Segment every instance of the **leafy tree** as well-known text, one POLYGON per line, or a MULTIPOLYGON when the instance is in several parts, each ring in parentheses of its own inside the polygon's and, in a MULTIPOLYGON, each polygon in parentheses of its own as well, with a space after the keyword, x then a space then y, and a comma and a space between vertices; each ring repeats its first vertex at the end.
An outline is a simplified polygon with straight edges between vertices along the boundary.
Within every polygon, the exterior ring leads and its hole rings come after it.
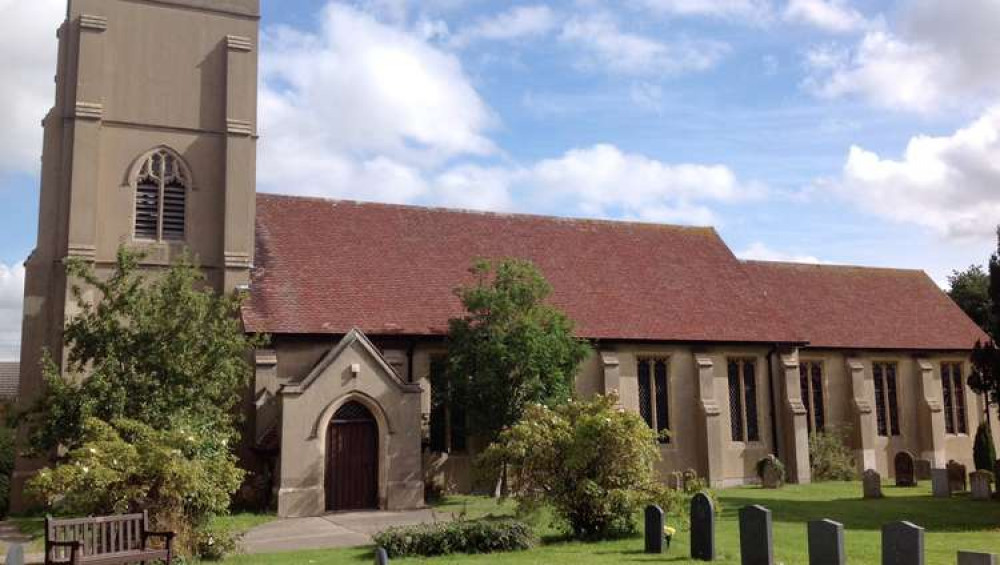
POLYGON ((177 532, 179 549, 183 555, 197 554, 198 530, 207 527, 211 516, 227 513, 231 494, 239 487, 244 475, 229 447, 229 434, 224 430, 208 426, 175 428, 159 430, 133 420, 119 419, 110 424, 95 418, 88 418, 83 424, 79 447, 69 451, 61 463, 50 469, 43 470, 28 483, 29 492, 57 512, 78 515, 125 513, 149 511, 157 527, 177 532))
POLYGON ((954 271, 948 278, 950 288, 947 293, 961 309, 986 332, 991 332, 993 328, 992 301, 990 297, 990 275, 979 265, 973 265, 964 271, 954 271))
POLYGON ((986 421, 989 422, 990 412, 990 404, 1000 403, 1000 353, 996 341, 997 336, 1000 332, 1000 328, 996 327, 1000 322, 1000 226, 997 231, 998 244, 997 250, 991 257, 988 264, 989 282, 989 295, 990 317, 994 327, 989 329, 993 338, 985 343, 976 343, 971 358, 973 369, 968 380, 968 384, 973 391, 984 396, 986 400, 986 421))
POLYGON ((480 463, 493 468, 508 464, 512 474, 512 494, 522 511, 530 511, 542 505, 549 505, 577 539, 606 539, 634 533, 637 529, 636 518, 638 510, 648 502, 663 497, 663 488, 656 479, 654 465, 660 458, 656 434, 636 413, 620 409, 616 395, 596 396, 591 400, 569 403, 553 408, 538 404, 528 405, 520 422, 502 432, 498 440, 484 452, 480 463))
POLYGON ((118 252, 116 265, 108 277, 101 277, 83 262, 70 262, 66 270, 77 282, 71 288, 80 312, 67 323, 64 335, 66 350, 65 377, 51 358, 45 361, 46 390, 29 419, 34 447, 43 452, 60 445, 71 449, 78 446, 84 435, 84 422, 93 417, 107 422, 128 419, 160 429, 175 428, 181 424, 211 426, 235 435, 236 408, 243 387, 251 374, 246 352, 261 341, 244 335, 238 316, 239 300, 237 296, 222 296, 207 288, 199 271, 186 259, 150 278, 138 271, 141 255, 122 249, 118 252))
POLYGON ((994 469, 994 464, 997 459, 997 455, 990 430, 986 423, 981 423, 978 427, 974 440, 973 453, 973 459, 977 470, 987 470, 992 472, 994 469))
POLYGON ((467 312, 465 317, 450 320, 448 379, 456 396, 464 399, 472 433, 488 442, 495 440, 503 429, 519 421, 526 405, 533 403, 556 405, 566 402, 572 395, 576 369, 589 351, 589 345, 573 336, 573 322, 560 311, 544 302, 551 292, 551 287, 534 265, 524 260, 507 259, 494 263, 480 260, 471 270, 477 277, 476 284, 456 290, 467 312))

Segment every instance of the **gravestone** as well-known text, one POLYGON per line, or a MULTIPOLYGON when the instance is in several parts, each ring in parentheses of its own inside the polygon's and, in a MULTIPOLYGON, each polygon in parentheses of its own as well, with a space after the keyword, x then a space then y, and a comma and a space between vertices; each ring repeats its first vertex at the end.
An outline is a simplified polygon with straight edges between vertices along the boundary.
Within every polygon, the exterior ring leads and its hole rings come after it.
POLYGON ((882 528, 882 565, 925 565, 924 548, 924 529, 909 522, 903 521, 886 524, 882 528))
POLYGON ((5 565, 24 565, 25 562, 23 546, 20 544, 16 544, 9 547, 6 556, 5 565))
POLYGON ((741 565, 773 565, 774 561, 772 525, 771 511, 759 505, 742 507, 739 512, 739 525, 741 560, 741 565))
POLYGON ((966 475, 967 471, 966 466, 959 463, 951 459, 947 464, 946 468, 948 472, 948 479, 951 492, 963 492, 967 489, 966 482, 966 475))
POLYGON ((932 469, 932 492, 934 497, 947 498, 951 496, 951 489, 947 469, 932 469))
POLYGON ((917 480, 931 480, 931 473, 932 465, 930 460, 924 459, 917 459, 915 462, 915 475, 917 480))
POLYGON ((693 469, 689 469, 684 472, 683 477, 683 487, 686 491, 693 487, 693 483, 698 479, 698 473, 693 469))
POLYGON ((684 480, 683 473, 678 471, 670 473, 670 478, 669 480, 671 488, 677 490, 683 490, 684 486, 684 480))
POLYGON ((973 500, 990 500, 992 496, 991 487, 991 473, 977 470, 969 475, 970 481, 971 496, 973 500))
POLYGON ((808 537, 809 565, 846 565, 846 555, 844 547, 844 528, 842 524, 828 519, 809 521, 807 528, 808 537))
POLYGON ((690 548, 691 558, 695 560, 712 561, 716 560, 715 539, 715 510, 711 498, 703 492, 699 492, 692 498, 690 506, 691 536, 690 548))
POLYGON ((958 551, 958 565, 1000 565, 1000 557, 994 554, 964 551, 958 551))
POLYGON ((658 505, 648 505, 645 510, 645 553, 649 553, 658 554, 663 553, 664 537, 664 512, 658 505))
POLYGON ((381 547, 377 547, 375 553, 375 565, 388 565, 390 562, 386 550, 381 547))
POLYGON ((883 497, 881 482, 881 477, 879 473, 873 469, 866 469, 862 475, 863 485, 863 495, 865 499, 877 499, 883 497))
POLYGON ((917 481, 915 473, 915 463, 913 455, 906 451, 900 451, 895 456, 894 461, 895 483, 897 487, 912 487, 917 486, 917 481))
POLYGON ((780 464, 774 455, 768 455, 758 463, 760 471, 760 476, 763 488, 770 489, 777 489, 782 487, 784 478, 783 472, 779 466, 780 464))

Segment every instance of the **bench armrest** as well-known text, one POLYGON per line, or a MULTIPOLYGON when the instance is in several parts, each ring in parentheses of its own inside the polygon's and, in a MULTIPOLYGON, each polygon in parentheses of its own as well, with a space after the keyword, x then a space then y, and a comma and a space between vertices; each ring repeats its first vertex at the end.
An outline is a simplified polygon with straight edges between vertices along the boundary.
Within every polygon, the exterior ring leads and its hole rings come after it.
POLYGON ((77 540, 65 541, 60 541, 46 540, 46 563, 51 557, 51 550, 58 548, 69 548, 70 552, 70 559, 69 563, 76 564, 82 546, 82 542, 77 540))
POLYGON ((163 538, 169 540, 173 539, 176 535, 175 532, 165 531, 147 531, 143 533, 143 538, 156 537, 163 538))

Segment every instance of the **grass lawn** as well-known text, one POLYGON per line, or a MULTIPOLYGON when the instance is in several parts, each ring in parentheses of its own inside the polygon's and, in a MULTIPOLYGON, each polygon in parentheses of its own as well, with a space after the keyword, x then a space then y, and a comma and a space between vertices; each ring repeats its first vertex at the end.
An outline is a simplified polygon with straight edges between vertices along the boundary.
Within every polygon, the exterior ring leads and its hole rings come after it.
MULTIPOLYGON (((929 484, 907 489, 885 486, 886 498, 881 500, 861 500, 861 483, 826 483, 804 486, 791 485, 775 492, 753 487, 735 488, 718 492, 725 508, 717 526, 719 563, 739 564, 738 509, 747 504, 762 504, 773 511, 776 562, 788 565, 807 563, 806 522, 813 519, 830 518, 844 523, 849 563, 878 563, 880 559, 880 529, 883 523, 905 519, 924 527, 927 561, 931 565, 954 565, 958 549, 1000 552, 1000 502, 974 502, 963 496, 937 500, 930 496, 929 484)), ((642 554, 642 538, 600 543, 562 542, 549 527, 542 527, 543 545, 527 552, 472 556, 460 555, 430 559, 397 559, 394 564, 447 563, 534 564, 567 563, 578 565, 641 562, 694 563, 688 559, 689 541, 686 525, 682 525, 669 552, 658 557, 642 554)), ((306 551, 282 554, 234 556, 225 562, 230 565, 272 565, 297 564, 332 565, 369 563, 373 554, 370 548, 306 551)), ((512 512, 510 505, 498 506, 490 500, 470 497, 453 497, 439 508, 450 512, 467 508, 470 518, 488 513, 507 514, 512 512)))

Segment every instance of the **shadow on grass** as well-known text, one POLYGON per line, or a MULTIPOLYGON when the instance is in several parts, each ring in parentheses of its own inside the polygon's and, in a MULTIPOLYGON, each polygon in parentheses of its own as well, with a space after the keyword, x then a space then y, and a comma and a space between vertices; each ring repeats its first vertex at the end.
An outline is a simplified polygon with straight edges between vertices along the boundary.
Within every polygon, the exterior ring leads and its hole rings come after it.
POLYGON ((967 494, 960 494, 947 499, 935 498, 930 495, 913 489, 885 486, 883 490, 887 497, 879 499, 845 498, 826 500, 806 500, 790 498, 769 497, 747 490, 748 496, 731 496, 726 498, 723 518, 736 520, 740 508, 747 505, 758 504, 771 510, 774 522, 805 523, 812 520, 827 518, 843 523, 847 529, 878 530, 886 523, 903 520, 910 521, 932 532, 956 532, 994 530, 1000 525, 1000 503, 993 501, 972 501, 967 494))

